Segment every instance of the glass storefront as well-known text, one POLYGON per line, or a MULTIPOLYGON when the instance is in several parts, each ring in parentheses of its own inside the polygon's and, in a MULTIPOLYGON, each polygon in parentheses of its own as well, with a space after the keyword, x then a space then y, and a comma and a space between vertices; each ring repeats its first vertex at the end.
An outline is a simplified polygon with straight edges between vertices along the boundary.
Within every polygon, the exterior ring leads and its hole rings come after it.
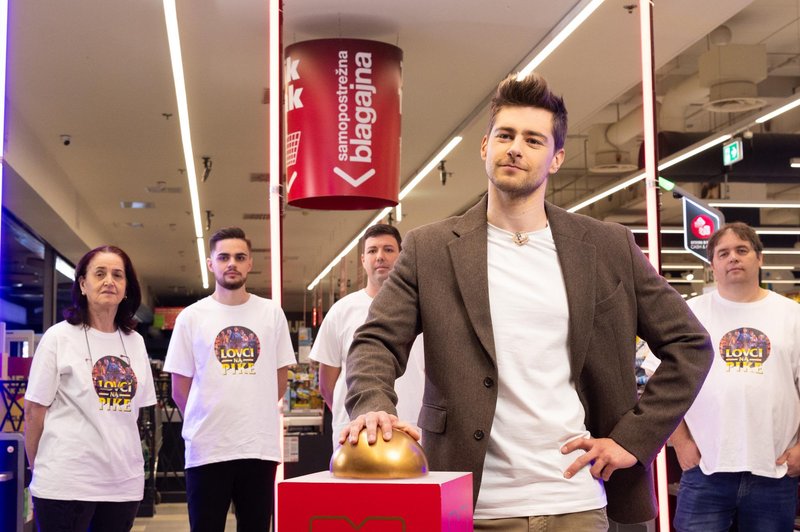
POLYGON ((72 265, 57 255, 50 246, 26 227, 7 211, 3 209, 1 233, 3 238, 0 247, 0 321, 5 322, 7 330, 32 330, 39 335, 48 327, 61 319, 63 309, 70 303, 72 280, 72 265))

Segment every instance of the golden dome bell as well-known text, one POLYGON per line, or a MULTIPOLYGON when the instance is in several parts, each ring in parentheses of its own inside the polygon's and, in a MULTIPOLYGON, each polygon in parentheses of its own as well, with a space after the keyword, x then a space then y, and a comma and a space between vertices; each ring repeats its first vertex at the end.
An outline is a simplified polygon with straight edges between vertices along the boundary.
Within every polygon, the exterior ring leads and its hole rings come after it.
POLYGON ((379 431, 375 444, 370 445, 367 440, 367 430, 362 430, 357 444, 351 444, 348 439, 333 455, 330 464, 330 470, 334 477, 341 478, 366 479, 393 479, 414 478, 426 475, 428 471, 428 461, 420 444, 405 432, 398 430, 393 430, 391 441, 385 441, 379 431))

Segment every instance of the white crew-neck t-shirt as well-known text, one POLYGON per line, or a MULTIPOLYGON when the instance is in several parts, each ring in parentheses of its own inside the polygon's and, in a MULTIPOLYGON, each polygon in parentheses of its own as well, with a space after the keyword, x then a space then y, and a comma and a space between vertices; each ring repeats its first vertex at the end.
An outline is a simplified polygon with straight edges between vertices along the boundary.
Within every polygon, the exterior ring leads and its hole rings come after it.
POLYGON ((563 472, 583 451, 562 455, 560 448, 571 440, 589 436, 584 423, 585 413, 570 378, 569 354, 567 341, 569 317, 566 289, 550 227, 529 234, 529 241, 521 247, 512 241, 513 233, 488 225, 488 270, 490 307, 498 369, 498 400, 479 494, 474 515, 477 520, 520 516, 553 515, 597 509, 607 505, 603 484, 591 476, 587 466, 570 479, 564 479, 563 472))

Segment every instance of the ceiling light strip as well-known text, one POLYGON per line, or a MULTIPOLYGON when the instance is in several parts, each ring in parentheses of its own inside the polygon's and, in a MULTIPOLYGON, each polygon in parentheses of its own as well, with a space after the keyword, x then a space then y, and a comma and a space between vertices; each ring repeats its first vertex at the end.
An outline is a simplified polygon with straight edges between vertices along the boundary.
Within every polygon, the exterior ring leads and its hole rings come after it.
POLYGON ((198 242, 198 254, 203 288, 207 289, 209 285, 208 273, 206 263, 205 247, 203 243, 203 235, 199 197, 189 122, 188 104, 183 67, 176 6, 175 0, 163 0, 163 4, 168 37, 170 56, 173 74, 183 149, 193 217, 195 237, 198 242))
POLYGON ((386 207, 374 218, 369 223, 325 268, 307 287, 309 291, 313 290, 322 279, 326 277, 331 270, 356 246, 365 233, 368 228, 376 224, 390 213, 393 207, 386 207))
POLYGON ((543 40, 546 44, 523 69, 518 72, 517 80, 521 80, 531 73, 577 29, 605 0, 592 0, 588 2, 583 2, 583 7, 577 6, 562 20, 563 27, 556 26, 543 40), (569 21, 565 23, 563 21, 569 21))
POLYGON ((460 136, 455 136, 449 141, 443 149, 432 158, 428 164, 424 166, 400 192, 398 198, 400 202, 436 167, 464 138, 460 136))
POLYGON ((708 202, 710 206, 714 207, 733 208, 763 208, 786 209, 800 209, 800 201, 795 202, 777 201, 741 201, 713 200, 708 202))
POLYGON ((794 100, 756 119, 755 122, 759 124, 766 122, 790 110, 800 106, 800 94, 794 100))
MULTIPOLYGON (((418 172, 400 192, 398 198, 401 202, 449 153, 464 139, 460 136, 455 136, 418 172)), ((331 271, 334 266, 354 248, 368 228, 377 223, 391 212, 392 207, 387 207, 380 212, 325 268, 307 287, 309 291, 314 289, 321 280, 331 271)))

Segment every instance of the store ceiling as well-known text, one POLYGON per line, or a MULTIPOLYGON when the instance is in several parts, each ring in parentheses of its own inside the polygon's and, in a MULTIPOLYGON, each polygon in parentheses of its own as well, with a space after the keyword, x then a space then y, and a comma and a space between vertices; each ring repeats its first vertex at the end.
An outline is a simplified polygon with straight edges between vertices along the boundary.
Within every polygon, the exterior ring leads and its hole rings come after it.
MULTIPOLYGON (((204 295, 195 246, 162 6, 159 0, 76 0, 69 2, 11 1, 9 47, 7 161, 5 205, 74 263, 89 247, 112 242, 129 252, 155 304, 190 300, 204 295), (120 203, 134 201, 153 203, 150 209, 123 209, 120 203)), ((383 40, 404 50, 401 185, 407 182, 457 130, 465 139, 447 159, 449 178, 444 186, 435 171, 404 200, 401 232, 463 211, 484 192, 487 184, 477 149, 485 126, 484 100, 504 75, 521 67, 574 6, 571 2, 516 0, 488 1, 286 0, 284 11, 284 45, 311 39, 341 37, 383 40)), ((199 185, 201 209, 211 211, 210 231, 229 225, 243 226, 254 242, 256 264, 248 285, 258 293, 270 293, 267 185, 262 179, 269 169, 267 142, 267 0, 178 0, 178 10, 196 165, 202 170, 202 156, 212 157, 213 167, 209 180, 199 185)), ((571 116, 566 165, 550 182, 548 198, 567 207, 630 174, 623 167, 600 174, 589 170, 608 160, 596 160, 596 133, 618 123, 620 157, 636 162, 642 132, 628 116, 641 104, 638 13, 622 0, 608 0, 539 68, 556 92, 563 93, 571 116)), ((708 113, 709 91, 690 82, 698 75, 700 59, 720 36, 707 36, 723 23, 729 27, 732 44, 765 45, 767 77, 757 83, 757 96, 767 107, 784 100, 800 87, 800 0, 705 0, 701 11, 694 0, 655 1, 657 87, 664 123, 684 133, 717 131, 755 115, 756 111, 708 113)), ((284 306, 291 311, 311 305, 307 286, 376 213, 363 211, 314 211, 287 207, 283 221, 284 306)), ((800 199, 800 170, 767 184, 758 172, 723 186, 721 171, 703 179, 710 194, 721 193, 732 199, 800 199)), ((634 226, 645 225, 641 187, 635 186, 580 212, 634 226)), ((759 225, 799 227, 800 210, 761 210, 759 225)), ((800 134, 800 110, 769 123, 771 133, 800 134)), ((664 225, 680 224, 679 203, 664 196, 664 225)), ((343 272, 354 284, 359 264, 352 253, 343 272)), ((797 254, 767 258, 797 268, 800 264, 797 254)), ((767 244, 789 248, 798 242, 796 234, 767 244)), ((699 195, 703 184, 686 179, 686 186, 699 195)), ((334 282, 327 278, 320 284, 329 293, 334 282)))

